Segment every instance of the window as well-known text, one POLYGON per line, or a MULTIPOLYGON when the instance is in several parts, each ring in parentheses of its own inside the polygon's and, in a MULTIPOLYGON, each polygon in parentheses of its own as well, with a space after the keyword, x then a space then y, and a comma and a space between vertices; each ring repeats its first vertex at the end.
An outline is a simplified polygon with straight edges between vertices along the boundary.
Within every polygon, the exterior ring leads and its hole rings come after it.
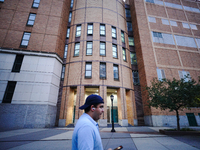
POLYGON ((177 26, 177 25, 176 21, 172 21, 170 20, 171 27, 172 26, 177 26))
POLYGON ((179 71, 178 70, 180 79, 184 79, 185 82, 187 82, 191 80, 191 77, 189 72, 187 71, 179 71), (187 78, 186 79, 186 77, 187 77, 187 78))
POLYGON ((182 23, 184 29, 185 28, 190 29, 189 24, 187 23, 182 23))
POLYGON ((127 22, 127 30, 129 31, 133 31, 132 27, 132 23, 131 22, 127 22))
POLYGON ((112 38, 117 38, 116 33, 116 28, 114 27, 112 27, 112 38))
POLYGON ((197 8, 190 7, 186 6, 183 6, 184 9, 188 11, 196 12, 200 13, 200 10, 197 8))
POLYGON ((122 43, 125 43, 125 40, 124 33, 125 32, 121 31, 121 37, 122 43))
POLYGON ((81 43, 75 43, 75 45, 74 56, 79 56, 80 44, 81 43))
POLYGON ((113 44, 112 46, 113 54, 113 58, 117 58, 118 57, 117 52, 117 45, 113 44))
POLYGON ((91 42, 87 42, 87 46, 86 55, 92 55, 93 43, 91 42))
POLYGON ((0 2, 4 2, 4 0, 0 0, 0 2))
POLYGON ((34 25, 35 17, 36 19, 36 14, 30 13, 29 16, 29 18, 27 22, 27 26, 33 26, 34 25))
POLYGON ((87 33, 88 35, 92 35, 93 33, 93 24, 88 24, 87 29, 87 33))
POLYGON ((183 9, 181 5, 176 4, 172 3, 164 2, 166 6, 179 9, 183 9))
POLYGON ((189 47, 197 48, 197 46, 194 39, 195 38, 182 36, 176 35, 175 34, 175 39, 178 46, 182 46, 189 47))
POLYGON ((162 20, 162 24, 167 25, 169 25, 169 21, 166 19, 160 19, 162 20))
POLYGON ((100 79, 106 79, 106 63, 100 63, 100 79))
POLYGON ((75 1, 71 0, 71 3, 70 8, 73 8, 73 2, 75 1))
POLYGON ((40 0, 34 0, 32 6, 34 8, 38 8, 39 6, 40 0))
POLYGON ((71 22, 72 14, 70 11, 69 16, 68 22, 71 22))
POLYGON ((129 43, 130 46, 134 46, 134 38, 132 37, 128 37, 129 43))
POLYGON ((125 9, 126 17, 126 18, 130 18, 131 16, 130 10, 129 9, 125 9))
POLYGON ((65 65, 62 66, 61 78, 62 82, 64 80, 65 72, 65 65))
POLYGON ((148 17, 148 21, 154 23, 156 23, 156 18, 154 17, 148 17))
POLYGON ((198 30, 196 25, 192 24, 190 24, 191 29, 196 30, 198 30))
POLYGON ((85 78, 92 78, 92 63, 90 62, 86 62, 85 69, 85 78))
POLYGON ((69 38, 70 32, 70 28, 67 28, 67 33, 66 38, 69 38))
POLYGON ((65 45, 64 58, 66 58, 67 57, 68 45, 65 45))
POLYGON ((21 66, 23 61, 24 55, 21 55, 17 54, 15 58, 14 64, 13 65, 12 72, 20 72, 21 66))
POLYGON ((163 81, 161 80, 167 78, 165 77, 165 73, 163 69, 161 69, 157 68, 157 70, 158 80, 163 81))
POLYGON ((31 33, 27 32, 24 32, 21 43, 21 45, 19 46, 23 47, 27 47, 28 45, 31 33))
POLYGON ((125 62, 126 60, 126 49, 122 47, 123 59, 125 62))
POLYGON ((155 3, 156 4, 163 5, 163 2, 158 0, 146 0, 146 2, 155 3))
POLYGON ((175 45, 173 37, 171 34, 168 34, 157 32, 152 31, 153 42, 167 44, 175 45))
POLYGON ((105 25, 104 24, 100 24, 100 36, 105 36, 105 25))
POLYGON ((119 80, 118 66, 119 65, 113 65, 113 68, 114 80, 119 80))
POLYGON ((133 83, 135 85, 139 85, 140 84, 138 71, 132 71, 133 83))
POLYGON ((80 37, 81 35, 81 25, 77 25, 76 30, 76 37, 80 37))
POLYGON ((200 38, 196 38, 196 41, 199 48, 200 48, 200 38))
POLYGON ((137 64, 136 53, 130 52, 131 64, 136 65, 137 64))
POLYGON ((5 91, 2 103, 11 103, 14 92, 16 85, 17 82, 15 81, 8 81, 7 88, 6 86, 6 91, 5 91))
POLYGON ((105 42, 100 42, 100 54, 101 56, 105 56, 106 54, 106 49, 105 42))

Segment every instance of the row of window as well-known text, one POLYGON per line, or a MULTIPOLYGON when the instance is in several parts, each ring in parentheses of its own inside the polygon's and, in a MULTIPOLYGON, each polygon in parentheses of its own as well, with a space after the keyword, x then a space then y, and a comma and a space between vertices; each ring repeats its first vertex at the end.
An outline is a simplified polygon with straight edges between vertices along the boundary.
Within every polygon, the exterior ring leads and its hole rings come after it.
POLYGON ((174 39, 176 39, 175 40, 177 45, 180 46, 188 47, 197 48, 197 45, 200 49, 200 38, 195 38, 183 36, 177 35, 168 34, 166 33, 156 32, 152 31, 153 42, 166 44, 175 45, 174 39), (174 35, 174 38, 173 37, 174 35))
MULTIPOLYGON (((30 32, 24 32, 21 42, 20 47, 27 47, 28 45, 31 34, 30 32)), ((36 15, 37 14, 31 13, 30 12, 27 23, 26 25, 29 26, 33 26, 35 21, 36 15)), ((34 8, 38 8, 40 3, 40 0, 34 0, 32 6, 34 8)))
MULTIPOLYGON (((180 79, 184 79, 185 82, 188 82, 191 78, 190 73, 187 71, 178 71, 180 79), (189 78, 186 78, 187 77, 189 78)), ((164 70, 162 69, 157 68, 157 72, 158 78, 161 82, 161 80, 166 78, 164 70)))
MULTIPOLYGON (((161 19, 162 23, 162 24, 167 25, 176 26, 177 27, 178 26, 176 21, 174 21, 166 19, 161 19)), ((192 24, 190 24, 182 22, 183 29, 184 28, 190 29, 191 28, 193 30, 198 30, 196 25, 192 24)), ((149 15, 148 20, 149 22, 156 23, 156 18, 154 17, 150 17, 149 15)))
MULTIPOLYGON (((93 25, 92 23, 88 23, 87 28, 87 35, 93 35, 93 25)), ((100 36, 106 36, 106 31, 105 24, 100 24, 100 36)), ((76 28, 75 38, 76 37, 80 37, 81 35, 81 25, 77 25, 76 28)), ((112 38, 116 39, 117 37, 116 28, 114 27, 112 27, 112 38)), ((132 37, 128 37, 129 44, 130 46, 134 46, 134 38, 132 37)), ((125 38, 124 31, 121 31, 121 39, 122 43, 125 43, 125 38)), ((66 38, 69 38, 70 32, 70 27, 69 29, 68 27, 67 32, 66 38)))
POLYGON ((166 2, 165 2, 158 0, 146 0, 146 2, 152 3, 160 5, 165 5, 165 6, 173 8, 182 9, 189 11, 200 13, 200 10, 197 8, 190 7, 188 6, 184 6, 177 4, 166 2))
MULTIPOLYGON (((88 41, 86 45, 86 54, 87 56, 92 55, 93 51, 93 43, 92 41, 88 41)), ((104 42, 100 42, 100 48, 99 53, 100 51, 100 56, 106 56, 106 43, 104 42)), ((79 56, 80 48, 80 43, 75 43, 74 54, 74 56, 79 56)), ((118 58, 117 45, 113 44, 112 46, 113 58, 118 58)), ((135 53, 131 52, 130 51, 131 63, 132 64, 137 64, 136 55, 135 53)), ((122 47, 123 60, 126 61, 127 61, 126 54, 126 49, 122 47)), ((67 57, 68 45, 65 45, 64 58, 66 58, 67 57)))

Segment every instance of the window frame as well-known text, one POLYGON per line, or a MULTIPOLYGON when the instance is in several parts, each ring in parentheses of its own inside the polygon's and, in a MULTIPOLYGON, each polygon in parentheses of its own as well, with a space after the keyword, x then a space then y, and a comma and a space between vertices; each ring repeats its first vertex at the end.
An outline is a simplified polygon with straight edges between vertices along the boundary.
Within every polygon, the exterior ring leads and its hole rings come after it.
POLYGON ((3 100, 2 98, 2 103, 11 103, 12 101, 12 100, 15 90, 17 82, 15 81, 8 81, 5 92, 4 93, 3 100), (12 95, 7 95, 10 94, 12 95), (14 87, 11 87, 12 86, 14 87), (11 88, 13 89, 10 89, 11 88))
POLYGON ((39 2, 35 2, 36 0, 33 0, 32 8, 38 9, 39 8, 40 1, 41 0, 38 0, 39 2), (39 6, 34 6, 37 5, 39 6))
POLYGON ((61 81, 63 81, 65 76, 65 70, 66 66, 64 65, 62 66, 61 75, 61 81))
POLYGON ((156 69, 157 71, 158 80, 161 81, 164 79, 166 79, 166 77, 164 69, 160 69, 158 68, 156 69))
POLYGON ((24 34, 23 34, 21 42, 20 47, 25 48, 29 47, 28 46, 29 40, 30 40, 31 32, 24 32, 24 34), (24 36, 28 36, 28 40, 24 38, 26 37, 24 36), (22 44, 23 42, 27 42, 27 44, 22 44))
POLYGON ((113 65, 113 76, 115 81, 119 81, 119 70, 118 65, 114 64, 113 65), (116 73, 115 70, 116 67, 117 69, 117 73, 116 73), (115 78, 115 75, 117 74, 117 76, 117 78, 115 78))
POLYGON ((93 23, 88 23, 87 26, 87 35, 93 35, 93 27, 93 23), (90 25, 92 28, 92 29, 89 29, 90 25), (91 31, 91 33, 88 32, 91 31))
POLYGON ((138 71, 133 70, 132 72, 133 84, 136 85, 140 85, 139 75, 138 71), (135 76, 136 75, 138 76, 135 76), (135 82, 136 81, 138 82, 135 82))
POLYGON ((100 31, 100 36, 106 36, 106 28, 105 24, 100 24, 100 31), (102 30, 101 26, 102 27, 104 27, 104 30, 102 30), (105 33, 103 34, 101 34, 103 32, 105 33))
POLYGON ((30 13, 28 18, 26 26, 31 26, 31 28, 34 24, 36 18, 36 14, 34 13, 30 13), (34 19, 33 20, 29 18, 31 18, 31 15, 34 15, 34 19), (29 22, 34 22, 31 24, 29 24, 29 22))
POLYGON ((127 61, 126 52, 126 50, 123 46, 122 48, 123 60, 126 61, 127 61))
POLYGON ((86 62, 85 65, 85 78, 87 79, 91 79, 92 77, 92 62, 86 62), (90 65, 91 69, 87 70, 87 65, 90 65), (91 76, 87 76, 87 72, 90 72, 91 74, 91 76))
POLYGON ((148 22, 155 23, 156 23, 156 18, 154 17, 148 16, 148 22))
POLYGON ((112 26, 111 29, 112 34, 112 38, 117 39, 117 32, 116 27, 112 26))
POLYGON ((130 46, 135 46, 134 42, 134 38, 132 37, 128 37, 129 45, 130 46), (134 44, 131 44, 132 43, 134 44))
POLYGON ((19 73, 21 69, 22 64, 23 62, 24 56, 25 55, 17 54, 15 58, 15 60, 13 64, 12 71, 10 72, 15 72, 19 73))
POLYGON ((73 8, 73 4, 74 2, 75 1, 71 0, 70 7, 71 8, 73 8))
POLYGON ((80 50, 80 42, 76 42, 78 43, 75 43, 74 48, 74 57, 78 57, 79 55, 80 50), (78 47, 79 49, 77 49, 77 45, 78 47), (78 52, 76 55, 77 50, 78 52), (78 45, 79 45, 79 46, 78 46, 78 45))
POLYGON ((71 23, 72 16, 72 12, 69 12, 68 24, 69 23, 71 23))
POLYGON ((178 71, 180 79, 184 79, 184 82, 187 82, 191 80, 191 75, 190 75, 190 72, 182 70, 181 72, 180 70, 178 71), (188 76, 188 78, 185 78, 186 76, 188 76), (184 78, 185 78, 185 79, 184 78))
POLYGON ((121 30, 121 39, 122 43, 125 43, 125 38, 124 31, 121 30))
POLYGON ((66 38, 68 39, 70 35, 70 27, 67 28, 67 33, 66 38))
POLYGON ((130 52, 130 55, 131 65, 137 65, 137 57, 135 52, 130 52), (132 58, 132 56, 133 56, 133 57, 132 58))
POLYGON ((118 58, 118 52, 117 45, 116 44, 112 44, 113 59, 114 58, 118 58))
POLYGON ((100 42, 100 56, 106 56, 106 46, 106 42, 100 42), (104 44, 105 48, 105 49, 101 49, 101 44, 104 44), (105 54, 102 54, 101 51, 105 51, 105 54))
POLYGON ((63 58, 67 58, 68 46, 68 44, 66 44, 65 47, 64 54, 63 58))
POLYGON ((86 46, 86 56, 91 56, 93 53, 93 43, 92 41, 87 41, 86 46), (92 46, 91 48, 88 48, 88 44, 91 44, 92 46), (88 50, 91 50, 91 53, 88 53, 88 50))
POLYGON ((100 66, 99 71, 99 75, 100 79, 106 79, 106 67, 106 63, 102 62, 100 62, 100 64, 99 68, 100 66), (103 65, 104 68, 102 68, 103 65), (100 75, 103 74, 103 76, 100 75), (104 69, 105 67, 105 70, 102 69, 104 69))
POLYGON ((80 37, 81 35, 81 24, 80 24, 76 26, 76 36, 74 37, 80 37))

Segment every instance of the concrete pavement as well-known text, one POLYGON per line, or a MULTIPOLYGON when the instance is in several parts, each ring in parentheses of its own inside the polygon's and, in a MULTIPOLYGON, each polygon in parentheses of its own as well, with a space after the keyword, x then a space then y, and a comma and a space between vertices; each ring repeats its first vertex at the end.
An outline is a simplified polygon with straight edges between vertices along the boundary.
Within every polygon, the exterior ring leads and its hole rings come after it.
MULTIPOLYGON (((159 133, 159 129, 165 129, 170 127, 115 127, 116 133, 110 133, 111 128, 100 128, 100 132, 102 140, 104 150, 106 150, 109 148, 115 148, 121 145, 124 147, 123 150, 180 150, 178 149, 185 150, 196 150, 200 149, 200 136, 171 136, 163 135, 159 133)), ((73 128, 44 128, 42 129, 21 129, 8 131, 4 131, 0 132, 0 150, 4 150, 8 149, 13 150, 55 150, 71 150, 71 141, 73 130, 73 128)), ((196 129, 200 130, 200 127, 196 127, 196 129)))

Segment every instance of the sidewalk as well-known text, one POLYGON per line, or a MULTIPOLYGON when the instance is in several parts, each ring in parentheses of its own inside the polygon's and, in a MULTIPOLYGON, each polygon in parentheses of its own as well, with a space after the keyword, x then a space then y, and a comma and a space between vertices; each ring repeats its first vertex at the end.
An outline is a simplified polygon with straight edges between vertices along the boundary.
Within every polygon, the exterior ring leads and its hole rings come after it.
MULTIPOLYGON (((109 148, 115 148, 121 145, 124 147, 123 150, 180 150, 178 149, 185 150, 196 150, 200 149, 200 136, 169 136, 163 135, 159 133, 159 129, 165 129, 169 127, 115 127, 116 132, 112 133, 110 132, 111 128, 100 128, 100 132, 103 144, 104 150, 106 150, 109 148)), ((73 130, 73 128, 45 128, 41 129, 21 129, 8 131, 0 132, 0 150, 5 150, 7 149, 16 150, 71 150, 71 141, 73 130)), ((195 127, 199 130, 200 130, 200 127, 195 127)))

